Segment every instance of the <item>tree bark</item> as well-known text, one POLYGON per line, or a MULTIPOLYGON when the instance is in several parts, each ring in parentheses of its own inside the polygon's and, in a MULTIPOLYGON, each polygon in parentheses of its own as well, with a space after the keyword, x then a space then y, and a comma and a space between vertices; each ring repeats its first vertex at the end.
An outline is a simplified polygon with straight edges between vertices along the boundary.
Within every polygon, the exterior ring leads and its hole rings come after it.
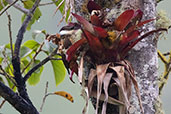
MULTIPOLYGON (((135 71, 140 91, 142 101, 144 109, 145 114, 155 114, 156 111, 155 106, 158 96, 158 86, 157 82, 158 76, 157 70, 158 66, 157 49, 157 44, 155 39, 155 35, 150 35, 135 46, 130 53, 127 59, 130 61, 135 71)), ((155 19, 156 17, 156 0, 122 0, 120 3, 123 7, 128 8, 141 9, 144 13, 143 18, 144 20, 151 19, 155 19)), ((131 112, 131 113, 136 114, 140 114, 139 102, 138 101, 133 87, 131 102, 134 108, 131 112)), ((85 1, 81 0, 76 0, 75 6, 75 10, 77 14, 87 17, 86 13, 82 12, 82 8, 85 3, 85 1)), ((145 24, 147 25, 143 26, 143 30, 145 30, 142 34, 155 29, 155 22, 151 22, 150 24, 145 24)), ((112 114, 112 110, 107 112, 108 114, 112 114)), ((116 8, 117 5, 114 5, 113 8, 116 8)), ((103 0, 103 2, 106 1, 106 3, 109 1, 103 0)), ((101 7, 103 7, 106 5, 102 4, 105 5, 101 7)), ((99 3, 100 0, 98 0, 99 3)), ((117 107, 112 107, 115 108, 117 107)))
MULTIPOLYGON (((155 35, 150 35, 145 39, 140 42, 139 43, 139 44, 134 47, 129 57, 129 62, 130 60, 132 64, 136 73, 136 75, 138 82, 139 86, 144 109, 145 114, 153 114, 156 112, 155 105, 158 95, 158 88, 157 81, 158 77, 157 70, 158 65, 157 50, 157 45, 155 39, 155 35)), ((142 3, 143 6, 142 6, 144 14, 144 19, 147 19, 156 18, 156 4, 155 6, 156 0, 143 0, 142 3)), ((135 109, 134 113, 137 114, 140 112, 138 107, 139 107, 137 102, 136 101, 135 92, 132 93, 134 93, 132 97, 132 103, 135 107, 136 111, 135 109)), ((148 31, 155 29, 155 23, 153 22, 144 26, 145 30, 148 31)))

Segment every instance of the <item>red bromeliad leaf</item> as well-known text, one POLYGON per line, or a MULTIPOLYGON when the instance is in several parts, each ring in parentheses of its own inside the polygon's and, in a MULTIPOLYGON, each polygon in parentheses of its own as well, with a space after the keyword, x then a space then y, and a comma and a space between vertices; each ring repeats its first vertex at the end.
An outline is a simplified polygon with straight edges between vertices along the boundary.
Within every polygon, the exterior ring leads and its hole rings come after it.
POLYGON ((84 33, 86 38, 87 38, 89 46, 90 44, 90 49, 97 54, 102 52, 103 48, 104 50, 103 46, 98 37, 95 36, 89 32, 85 30, 84 33))
POLYGON ((81 38, 80 40, 75 43, 68 49, 66 53, 67 55, 67 61, 70 61, 73 57, 75 54, 77 50, 82 44, 86 43, 87 40, 85 38, 81 38))
POLYGON ((87 20, 80 16, 76 14, 72 13, 72 15, 76 18, 78 22, 82 24, 84 28, 82 28, 88 31, 92 34, 95 34, 94 29, 92 24, 87 21, 87 20))
POLYGON ((94 2, 95 1, 90 0, 87 5, 87 8, 90 14, 92 14, 90 13, 94 10, 101 10, 102 9, 101 6, 100 6, 94 2))
POLYGON ((145 38, 148 38, 146 37, 153 33, 155 33, 161 31, 166 31, 168 30, 164 28, 160 28, 160 29, 149 31, 151 32, 148 32, 139 38, 134 41, 130 44, 125 47, 121 52, 121 54, 120 54, 123 59, 131 49, 140 41, 145 38))
POLYGON ((115 29, 121 31, 125 29, 125 28, 129 23, 132 18, 133 18, 134 14, 134 10, 130 9, 132 10, 127 10, 120 15, 114 22, 114 25, 115 29))
POLYGON ((128 34, 138 27, 144 26, 143 25, 148 23, 154 20, 155 19, 150 19, 148 20, 147 20, 140 22, 136 25, 132 25, 131 27, 126 30, 127 35, 128 34))
POLYGON ((106 38, 108 35, 107 31, 104 29, 100 27, 94 26, 94 28, 96 35, 99 39, 102 38, 106 38))
POLYGON ((134 15, 134 16, 133 20, 140 21, 141 20, 143 16, 143 12, 141 10, 137 10, 134 15))
POLYGON ((100 20, 98 16, 95 14, 90 17, 91 23, 92 24, 96 26, 102 26, 102 20, 100 20))
POLYGON ((137 30, 133 30, 135 31, 130 32, 132 33, 126 34, 127 33, 123 34, 123 35, 120 40, 119 45, 119 46, 123 46, 122 47, 127 44, 131 41, 136 38, 140 35, 140 32, 137 30))

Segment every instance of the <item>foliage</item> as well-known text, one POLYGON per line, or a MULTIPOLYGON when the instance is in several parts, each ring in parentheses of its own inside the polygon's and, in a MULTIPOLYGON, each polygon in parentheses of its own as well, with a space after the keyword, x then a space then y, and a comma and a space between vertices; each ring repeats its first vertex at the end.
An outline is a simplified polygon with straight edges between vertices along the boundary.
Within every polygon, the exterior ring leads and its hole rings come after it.
MULTIPOLYGON (((42 14, 39 8, 38 7, 35 11, 35 12, 32 18, 27 27, 27 30, 30 30, 33 23, 34 25, 35 22, 36 20, 37 22, 40 17, 41 15, 42 17, 42 14)), ((32 7, 34 3, 32 0, 25 0, 27 1, 23 1, 24 7, 27 9, 33 8, 32 7)), ((26 17, 26 15, 25 13, 22 17, 22 23, 26 17)))

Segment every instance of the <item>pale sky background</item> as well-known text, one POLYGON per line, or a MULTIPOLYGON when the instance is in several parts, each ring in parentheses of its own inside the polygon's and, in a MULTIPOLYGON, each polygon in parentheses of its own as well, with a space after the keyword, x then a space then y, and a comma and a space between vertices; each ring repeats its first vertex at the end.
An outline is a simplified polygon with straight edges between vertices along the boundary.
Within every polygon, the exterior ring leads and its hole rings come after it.
MULTIPOLYGON (((62 97, 58 96, 51 96, 47 98, 43 110, 41 114, 56 114, 81 114, 83 108, 85 104, 85 102, 81 96, 80 95, 81 88, 77 82, 77 80, 75 77, 76 84, 73 84, 69 79, 67 75, 65 79, 57 88, 55 85, 55 83, 52 68, 50 63, 49 63, 47 64, 46 64, 39 83, 35 86, 31 86, 27 85, 27 89, 30 97, 34 104, 37 108, 39 110, 44 94, 44 92, 46 81, 49 81, 49 85, 48 92, 61 91, 65 91, 71 94, 74 98, 74 103, 72 103, 62 97)), ((31 39, 31 34, 33 30, 41 30, 45 29, 48 33, 54 34, 58 32, 61 27, 62 26, 66 24, 62 22, 61 26, 57 27, 58 22, 61 18, 61 14, 60 13, 56 14, 53 18, 53 13, 54 13, 56 6, 54 5, 50 5, 52 6, 48 6, 40 7, 41 11, 43 14, 39 21, 34 24, 31 30, 25 34, 25 41, 29 39, 31 39)), ((165 110, 165 114, 171 114, 171 107, 170 109, 171 103, 171 92, 169 88, 170 85, 171 87, 171 80, 169 77, 169 80, 165 87, 164 87, 162 95, 163 105, 163 109, 165 110)), ((12 7, 9 11, 10 15, 11 13, 12 23, 12 32, 14 40, 15 40, 18 30, 21 25, 21 13, 17 10, 13 8, 12 7)), ((0 18, 0 45, 6 44, 9 42, 8 31, 7 22, 8 24, 7 18, 5 14, 3 14, 0 18)), ((163 52, 168 52, 171 48, 171 32, 170 30, 167 36, 168 40, 161 39, 159 42, 158 48, 163 52)), ((157 8, 158 10, 162 9, 166 11, 171 19, 171 10, 170 6, 171 2, 170 0, 165 0, 159 4, 157 8)), ((19 114, 10 104, 6 103, 0 111, 0 113, 5 114, 19 114)), ((159 74, 161 74, 163 64, 159 61, 159 74)), ((93 108, 90 104, 89 113, 89 114, 93 114, 93 108)), ((41 58, 45 55, 41 55, 40 58, 41 58)), ((0 99, 0 104, 2 100, 3 99, 0 99)), ((50 1, 48 0, 43 0, 46 1, 50 1)))

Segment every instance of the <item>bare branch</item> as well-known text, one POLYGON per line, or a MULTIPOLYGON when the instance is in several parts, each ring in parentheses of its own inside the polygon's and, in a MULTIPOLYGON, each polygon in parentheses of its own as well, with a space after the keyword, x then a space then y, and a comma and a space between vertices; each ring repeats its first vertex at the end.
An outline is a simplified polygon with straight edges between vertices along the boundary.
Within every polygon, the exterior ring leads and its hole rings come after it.
POLYGON ((13 49, 12 36, 11 23, 11 17, 7 12, 8 22, 8 27, 9 33, 10 43, 12 58, 13 56, 13 49))
MULTIPOLYGON (((11 6, 13 6, 17 9, 26 14, 29 14, 29 10, 23 7, 18 4, 14 4, 11 6)), ((12 0, 6 0, 7 3, 11 4, 15 1, 12 0)))
POLYGON ((0 105, 0 110, 6 101, 5 98, 0 105))
POLYGON ((0 12, 0 16, 5 12, 19 0, 16 0, 14 1, 10 4, 9 4, 0 12))
POLYGON ((157 52, 159 57, 164 64, 167 64, 167 60, 159 50, 157 52))
POLYGON ((45 92, 45 96, 43 98, 42 104, 40 108, 40 111, 38 112, 42 112, 43 107, 45 103, 46 97, 48 96, 47 92, 48 88, 48 80, 46 83, 45 92))
POLYGON ((164 72, 163 73, 160 77, 159 89, 159 93, 160 95, 163 88, 166 83, 167 79, 168 81, 169 74, 171 71, 171 51, 170 51, 168 60, 165 58, 163 54, 159 51, 158 52, 160 53, 159 57, 164 64, 164 72))

